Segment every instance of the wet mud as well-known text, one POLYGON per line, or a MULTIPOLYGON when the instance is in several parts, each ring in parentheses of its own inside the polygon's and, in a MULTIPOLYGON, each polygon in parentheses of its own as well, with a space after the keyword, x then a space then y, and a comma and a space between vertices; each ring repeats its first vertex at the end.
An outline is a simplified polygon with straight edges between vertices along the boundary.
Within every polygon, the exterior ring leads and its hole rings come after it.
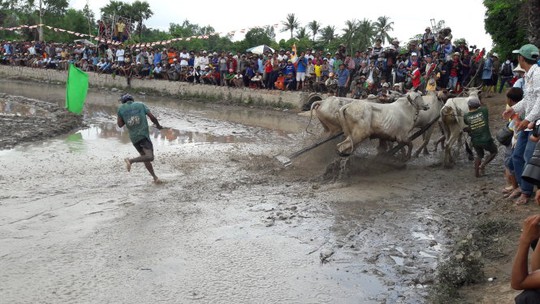
MULTIPOLYGON (((463 154, 453 169, 442 169, 440 152, 402 163, 375 157, 376 141, 366 142, 346 161, 335 156, 335 140, 302 155, 286 167, 275 156, 290 154, 320 139, 323 128, 313 127, 316 135, 305 133, 308 118, 288 112, 189 102, 141 96, 166 129, 151 131, 156 153, 155 170, 163 183, 155 186, 143 166, 134 165, 131 172, 126 172, 122 159, 136 154, 125 131, 115 126, 116 94, 91 90, 84 118, 85 128, 49 139, 22 144, 0 151, 0 268, 0 297, 9 303, 158 303, 424 303, 428 301, 430 287, 437 282, 436 268, 471 223, 492 210, 501 180, 501 165, 489 166, 485 177, 474 178, 471 164, 463 154)), ((0 82, 0 90, 15 96, 22 87, 29 98, 41 94, 44 100, 60 103, 61 88, 48 87, 33 91, 25 84, 0 82)), ((500 154, 494 164, 502 164, 500 154)))
POLYGON ((8 95, 4 93, 0 93, 0 130, 2 130, 2 136, 0 136, 0 149, 12 148, 18 143, 35 141, 44 139, 67 133, 83 126, 83 118, 67 111, 56 104, 35 99, 30 99, 25 97, 8 95))

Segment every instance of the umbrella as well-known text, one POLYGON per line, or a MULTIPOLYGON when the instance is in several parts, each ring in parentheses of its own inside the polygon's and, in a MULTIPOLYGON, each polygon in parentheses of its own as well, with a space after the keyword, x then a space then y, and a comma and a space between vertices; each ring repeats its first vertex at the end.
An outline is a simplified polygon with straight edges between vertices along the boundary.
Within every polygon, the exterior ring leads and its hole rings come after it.
POLYGON ((246 52, 251 52, 255 54, 262 54, 268 51, 273 52, 271 53, 276 52, 272 48, 266 45, 260 45, 258 46, 257 46, 247 49, 246 52))

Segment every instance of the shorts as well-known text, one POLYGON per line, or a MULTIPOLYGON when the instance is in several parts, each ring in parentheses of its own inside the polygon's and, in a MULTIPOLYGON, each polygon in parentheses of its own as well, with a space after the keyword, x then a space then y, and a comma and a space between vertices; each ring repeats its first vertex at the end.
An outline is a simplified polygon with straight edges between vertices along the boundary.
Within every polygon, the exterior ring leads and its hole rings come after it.
POLYGON ((493 85, 493 81, 490 77, 490 79, 483 79, 482 82, 483 80, 483 85, 486 86, 491 86, 493 85))
POLYGON ((484 149, 492 154, 498 152, 498 149, 494 141, 490 141, 489 143, 485 144, 477 145, 473 145, 473 147, 477 154, 477 157, 481 159, 484 158, 484 149))
POLYGON ((296 80, 299 81, 304 81, 306 76, 306 73, 304 72, 297 72, 296 76, 296 80))
POLYGON ((136 143, 133 143, 134 146, 138 152, 142 155, 144 155, 144 149, 153 151, 153 145, 151 141, 147 138, 141 140, 136 143))

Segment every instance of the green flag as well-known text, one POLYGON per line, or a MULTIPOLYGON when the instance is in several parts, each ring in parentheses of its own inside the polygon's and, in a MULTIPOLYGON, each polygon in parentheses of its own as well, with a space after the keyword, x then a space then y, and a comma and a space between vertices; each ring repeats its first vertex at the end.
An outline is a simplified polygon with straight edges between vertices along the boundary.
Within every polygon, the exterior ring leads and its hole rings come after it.
POLYGON ((66 106, 67 110, 76 114, 81 114, 82 112, 88 89, 88 75, 83 71, 76 67, 72 64, 70 64, 69 69, 66 88, 66 106))

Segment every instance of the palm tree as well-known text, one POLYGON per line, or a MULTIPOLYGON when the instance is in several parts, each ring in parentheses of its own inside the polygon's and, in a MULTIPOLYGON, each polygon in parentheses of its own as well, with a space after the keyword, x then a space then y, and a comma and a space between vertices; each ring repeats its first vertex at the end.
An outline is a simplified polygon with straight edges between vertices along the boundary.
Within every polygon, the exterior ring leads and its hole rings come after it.
POLYGON ((153 11, 150 8, 150 7, 149 3, 145 1, 141 1, 137 0, 131 4, 131 10, 132 16, 137 22, 138 23, 137 28, 139 36, 139 40, 140 39, 142 35, 143 25, 143 21, 148 19, 153 15, 153 11))
POLYGON ((376 32, 372 22, 368 19, 364 19, 358 23, 356 34, 354 41, 356 45, 358 50, 365 50, 372 45, 372 42, 376 32))
POLYGON ((349 55, 351 53, 352 43, 353 39, 355 38, 356 32, 358 28, 358 21, 355 19, 351 20, 347 20, 345 23, 346 28, 342 29, 344 33, 342 38, 343 38, 345 45, 349 47, 348 51, 349 55))
POLYGON ((313 43, 315 40, 315 38, 319 31, 321 26, 322 25, 315 20, 312 21, 307 24, 308 28, 309 28, 313 35, 313 43))
POLYGON ((284 27, 281 32, 290 31, 291 36, 291 40, 293 38, 293 34, 294 30, 298 28, 300 25, 294 13, 290 13, 292 14, 288 14, 286 20, 282 22, 282 24, 284 27))
POLYGON ((383 45, 387 41, 391 42, 391 37, 389 34, 390 31, 393 31, 393 26, 394 22, 389 22, 390 18, 391 17, 384 16, 380 16, 382 17, 378 17, 377 21, 373 23, 376 33, 381 40, 383 45))
POLYGON ((330 26, 330 25, 325 27, 321 30, 321 34, 320 41, 326 44, 330 43, 331 42, 335 39, 335 33, 336 29, 335 26, 330 26))
POLYGON ((299 27, 296 33, 296 38, 300 40, 306 38, 310 39, 309 38, 309 36, 307 32, 306 27, 299 27))

